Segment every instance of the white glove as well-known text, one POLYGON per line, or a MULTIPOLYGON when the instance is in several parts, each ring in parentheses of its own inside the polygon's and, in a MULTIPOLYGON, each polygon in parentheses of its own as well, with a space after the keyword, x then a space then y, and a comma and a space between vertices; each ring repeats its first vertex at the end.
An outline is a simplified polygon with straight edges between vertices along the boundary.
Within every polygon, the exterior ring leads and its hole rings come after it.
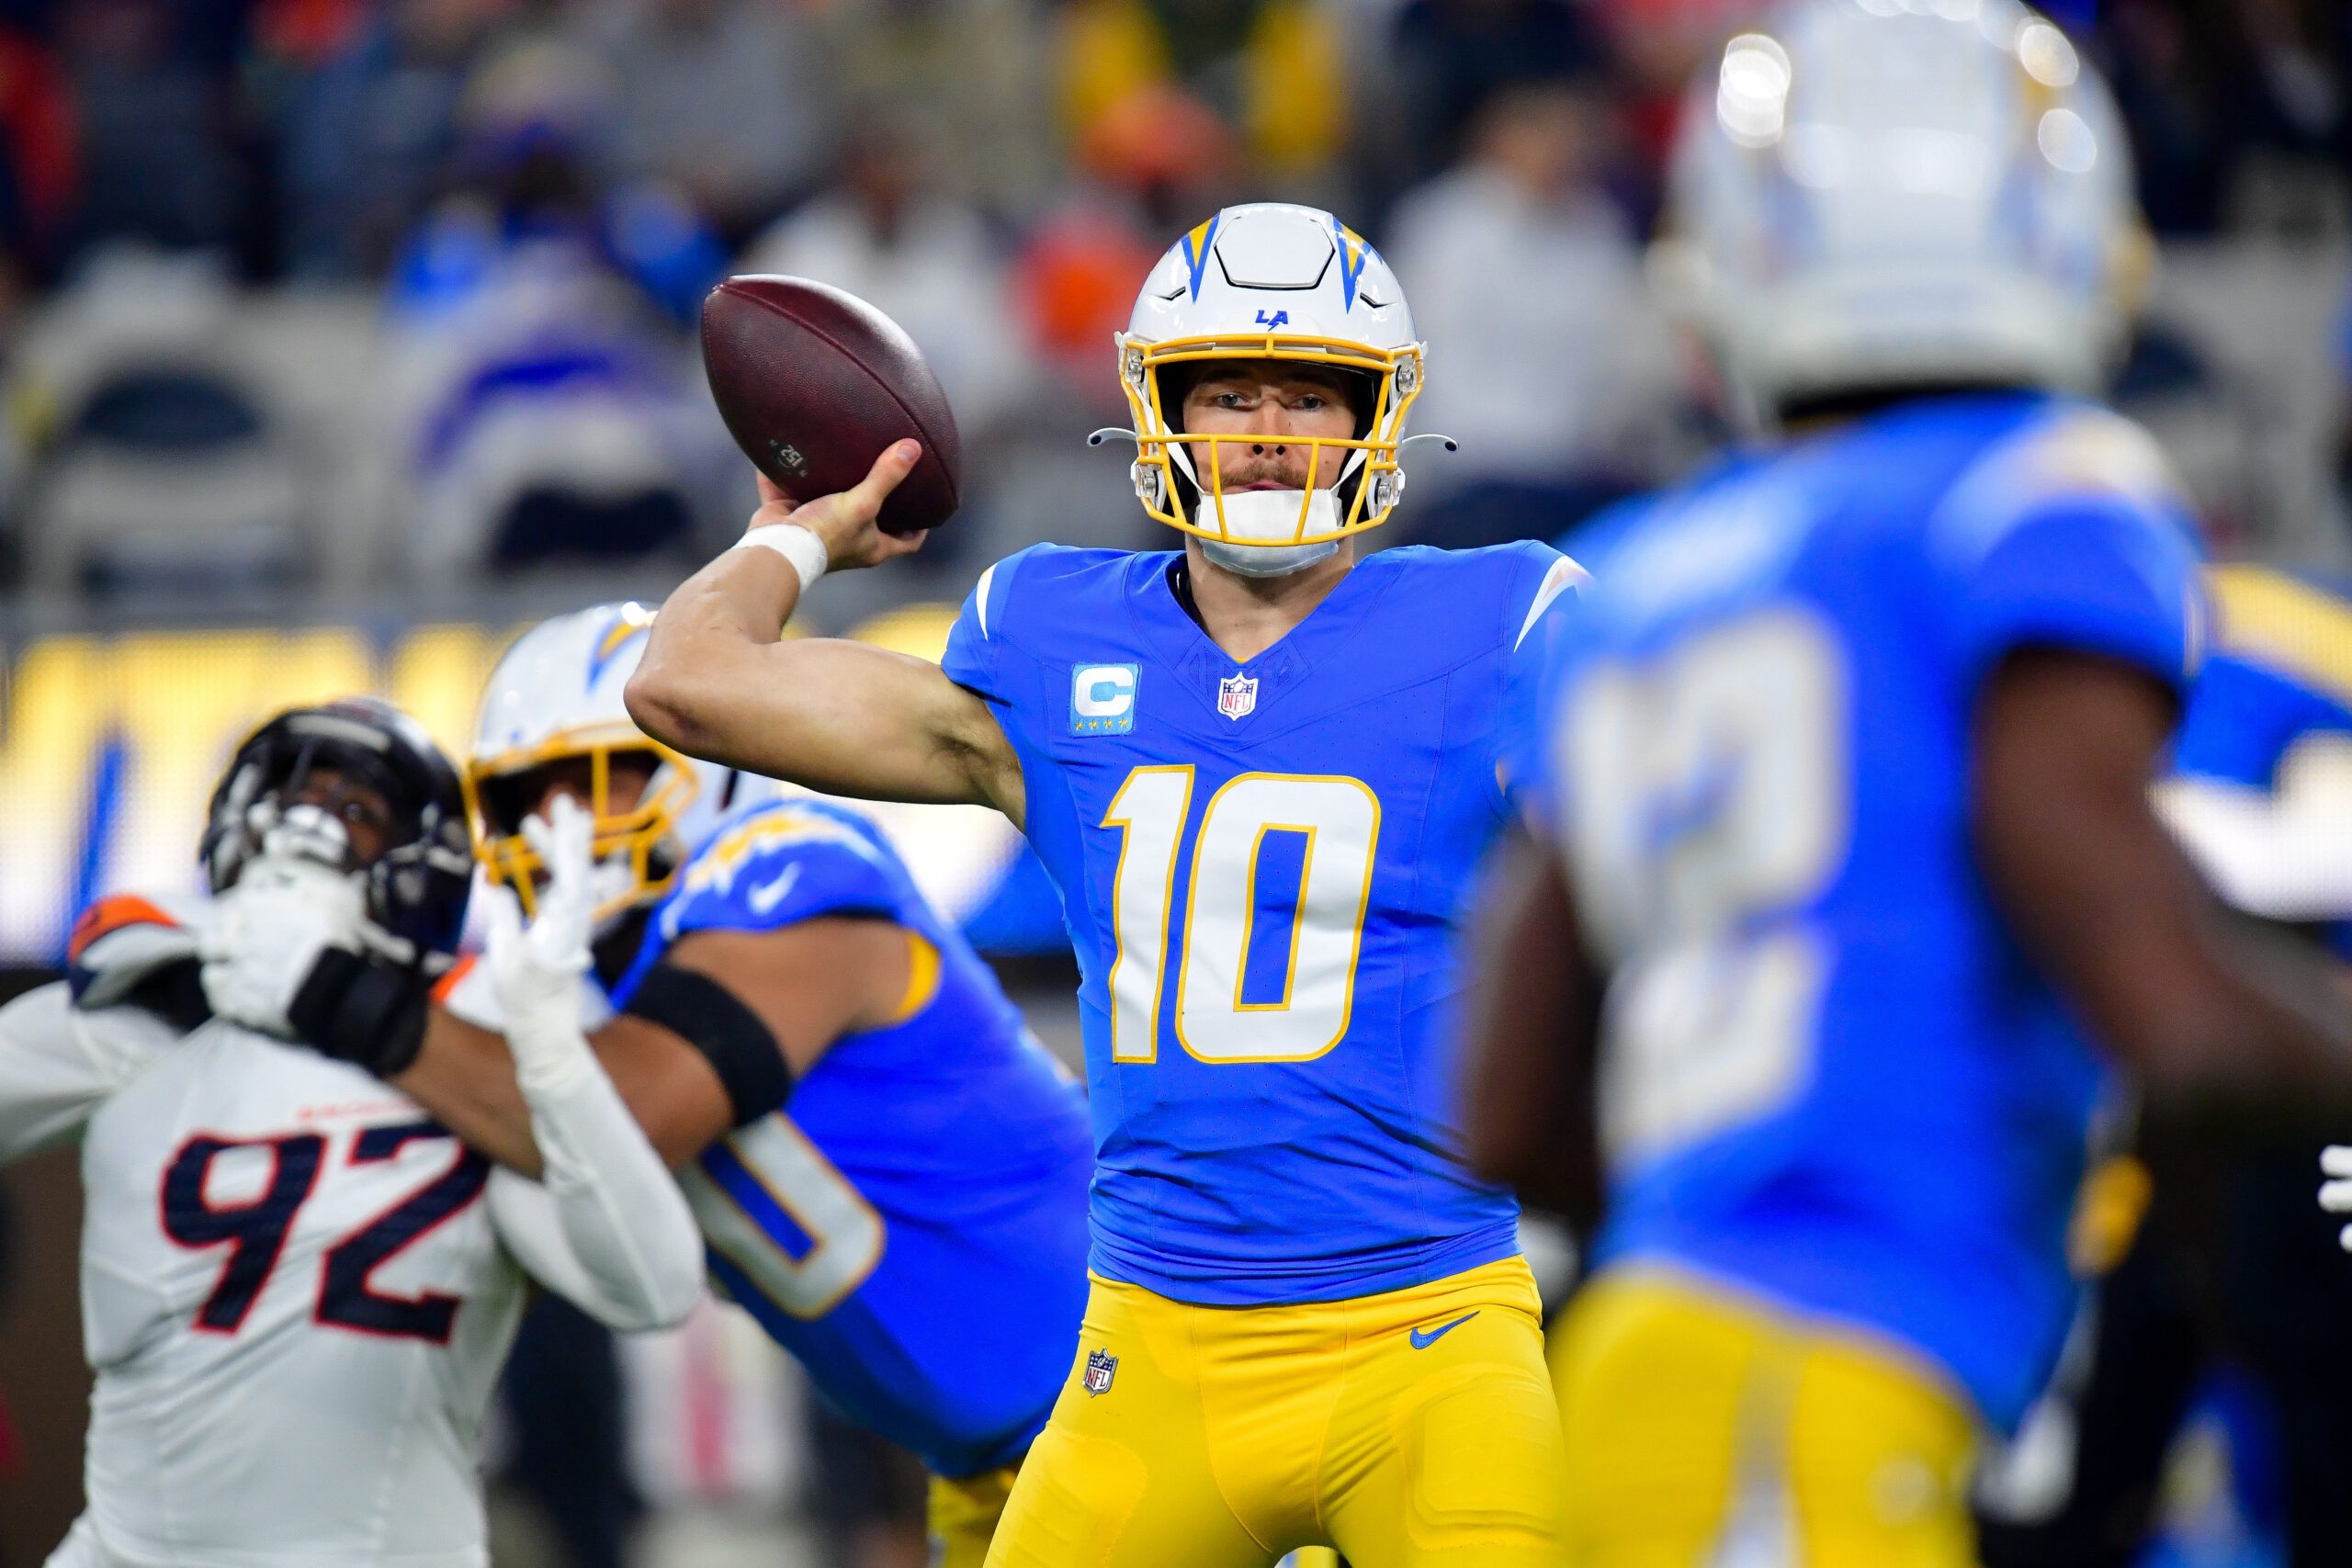
POLYGON ((488 1032, 504 1035, 504 1022, 487 963, 477 961, 466 964, 454 973, 454 977, 435 986, 435 1003, 458 1021, 488 1032))
POLYGON ((582 976, 590 966, 594 818, 570 796, 558 796, 546 818, 526 818, 522 831, 548 874, 538 894, 536 917, 526 928, 511 889, 494 888, 488 912, 484 960, 521 1086, 528 1099, 561 1093, 594 1066, 582 1028, 582 976))
MULTIPOLYGON (((475 960, 465 964, 451 980, 435 987, 435 1004, 460 1021, 488 1032, 503 1035, 506 1027, 488 964, 475 960)), ((582 1031, 591 1034, 610 1021, 616 1012, 594 975, 584 973, 578 977, 582 1031)))
POLYGON ((686 1199, 595 1059, 582 1032, 591 990, 589 942, 594 908, 592 818, 573 799, 559 796, 545 819, 526 818, 523 830, 548 874, 527 929, 511 890, 497 888, 489 908, 483 960, 544 1165, 542 1179, 533 1184, 502 1172, 493 1177, 492 1210, 503 1241, 536 1277, 616 1328, 639 1330, 680 1321, 699 1296, 704 1266, 701 1240, 686 1199))
MULTIPOLYGON (((2321 1155, 2320 1163, 2324 1174, 2333 1179, 2324 1183, 2319 1192, 2319 1204, 2324 1211, 2334 1213, 2352 1213, 2352 1145, 2335 1145, 2325 1148, 2321 1155)), ((2339 1244, 2347 1251, 2352 1251, 2352 1224, 2347 1224, 2339 1234, 2339 1244)))
POLYGON ((290 1038, 294 1032, 286 1014, 323 951, 330 946, 364 950, 365 896, 356 878, 306 856, 265 852, 246 864, 235 884, 212 903, 200 931, 201 985, 215 1014, 257 1030, 290 1038))

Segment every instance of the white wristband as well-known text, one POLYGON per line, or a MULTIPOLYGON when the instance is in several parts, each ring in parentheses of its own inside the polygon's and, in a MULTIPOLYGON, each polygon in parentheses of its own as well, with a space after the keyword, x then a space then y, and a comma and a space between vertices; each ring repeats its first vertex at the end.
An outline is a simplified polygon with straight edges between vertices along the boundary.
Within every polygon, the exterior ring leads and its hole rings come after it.
POLYGON ((750 529, 729 547, 735 549, 759 547, 772 550, 792 564, 798 575, 801 591, 805 593, 828 570, 830 552, 823 540, 807 526, 789 523, 775 523, 750 529))

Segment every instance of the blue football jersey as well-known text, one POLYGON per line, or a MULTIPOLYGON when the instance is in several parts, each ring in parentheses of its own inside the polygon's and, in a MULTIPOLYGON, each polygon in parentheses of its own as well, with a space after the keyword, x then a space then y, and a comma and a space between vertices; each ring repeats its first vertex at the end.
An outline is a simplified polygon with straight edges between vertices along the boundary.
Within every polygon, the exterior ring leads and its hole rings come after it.
MULTIPOLYGON (((2176 746, 2175 771, 2183 775, 2267 792, 2301 746, 2315 741, 2352 742, 2352 587, 2252 566, 2217 568, 2209 577, 2217 615, 2211 651, 2198 677, 2176 746)), ((2352 958, 2352 909, 2328 924, 2328 940, 2337 952, 2352 958)))
POLYGON ((1091 1267, 1100 1274, 1194 1303, 1239 1304, 1336 1299, 1413 1285, 1514 1253, 1515 1204, 1460 1164, 1446 1023, 1460 981, 1453 943, 1458 899, 1509 809, 1498 769, 1504 711, 1541 671, 1540 653, 1577 569, 1544 545, 1526 544, 1464 553, 1402 547, 1367 557, 1285 638, 1238 666, 1188 615, 1170 580, 1181 555, 1035 547, 992 566, 967 602, 945 651, 946 672, 989 702, 1023 767, 1028 837, 1058 889, 1078 961, 1095 1139, 1091 1267))
POLYGON ((2179 689, 2195 664, 2202 604, 2189 521, 2145 434, 2102 409, 2038 397, 1988 396, 1909 403, 1774 455, 1738 460, 1581 535, 1597 585, 1565 634, 1520 766, 1535 823, 1563 852, 1589 940, 1611 974, 1599 1092, 1611 1191, 1600 1257, 1661 1263, 1906 1343, 1944 1367, 1996 1424, 2012 1424, 2044 1379, 2075 1302, 2063 1243, 2106 1072, 2050 985, 2012 942, 1973 864, 1968 820, 1973 710, 1987 671, 2011 649, 2049 644, 2123 660, 2179 689))
POLYGON ((915 972, 898 1021, 839 1039, 796 1085, 786 1107, 723 1138, 680 1175, 707 1240, 713 1276, 804 1366, 815 1385, 854 1421, 914 1451, 940 1475, 972 1475, 1017 1460, 1042 1427, 1067 1372, 1085 1303, 1085 1190, 1091 1157, 1080 1088, 1031 1037, 989 969, 922 899, 898 856, 865 818, 831 803, 793 798, 730 818, 691 858, 612 996, 623 1007, 646 972, 680 939, 696 931, 764 931, 826 916, 891 920, 917 939, 915 972))

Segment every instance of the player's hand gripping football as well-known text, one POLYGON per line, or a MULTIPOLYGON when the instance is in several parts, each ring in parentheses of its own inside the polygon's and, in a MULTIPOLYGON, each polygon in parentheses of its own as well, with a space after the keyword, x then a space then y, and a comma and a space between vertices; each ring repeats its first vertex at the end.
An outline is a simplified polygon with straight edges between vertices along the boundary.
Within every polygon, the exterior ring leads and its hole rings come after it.
POLYGON ((757 479, 763 504, 749 521, 748 529, 788 523, 808 529, 825 544, 829 557, 828 570, 836 570, 872 566, 922 548, 925 532, 899 535, 882 532, 876 520, 885 500, 912 470, 922 457, 922 445, 910 439, 896 442, 879 456, 864 479, 848 491, 798 502, 763 474, 757 479))
POLYGON ((548 882, 537 893, 536 917, 526 927, 512 889, 494 888, 487 910, 487 941, 484 960, 520 1080, 526 1091, 560 1092, 590 1068, 591 1061, 582 1025, 582 977, 591 964, 590 944, 595 899, 592 887, 594 822, 588 812, 570 795, 558 795, 545 817, 526 818, 522 831, 548 873, 548 882))

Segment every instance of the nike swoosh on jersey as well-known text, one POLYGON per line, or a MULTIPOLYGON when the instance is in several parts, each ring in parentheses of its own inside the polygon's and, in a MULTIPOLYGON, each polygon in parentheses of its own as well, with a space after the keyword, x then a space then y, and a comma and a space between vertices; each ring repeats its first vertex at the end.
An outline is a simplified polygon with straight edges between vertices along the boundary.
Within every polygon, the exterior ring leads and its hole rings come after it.
POLYGON ((1427 1348, 1450 1332, 1478 1314, 1478 1311, 1475 1310, 1425 1333, 1419 1329, 1409 1331, 1409 1339, 1414 1348, 1419 1349, 1427 1348))
POLYGON ((765 916, 770 913, 782 902, 797 881, 802 868, 795 863, 767 883, 752 887, 746 895, 746 902, 756 915, 765 916))

